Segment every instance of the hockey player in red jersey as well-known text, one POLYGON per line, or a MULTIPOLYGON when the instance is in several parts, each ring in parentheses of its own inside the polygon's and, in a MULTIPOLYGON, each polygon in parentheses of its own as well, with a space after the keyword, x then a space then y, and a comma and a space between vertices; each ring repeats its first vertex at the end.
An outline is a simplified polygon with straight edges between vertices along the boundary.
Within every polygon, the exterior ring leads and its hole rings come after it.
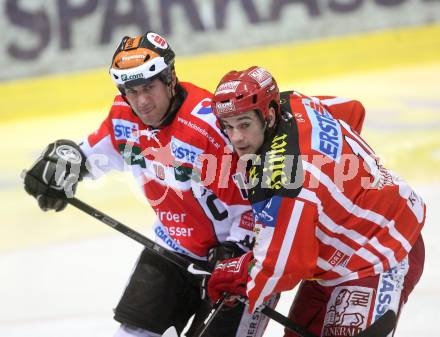
MULTIPOLYGON (((213 110, 236 151, 245 162, 248 191, 255 218, 256 243, 252 251, 238 258, 225 260, 218 264, 208 283, 208 291, 212 300, 217 300, 225 293, 248 296, 251 313, 271 294, 299 287, 289 314, 290 319, 318 336, 353 336, 377 320, 388 310, 392 310, 398 315, 422 274, 424 261, 424 245, 420 234, 425 220, 425 206, 421 198, 398 176, 380 164, 372 149, 359 134, 364 116, 353 102, 327 97, 308 97, 293 91, 279 93, 275 79, 264 68, 252 67, 243 71, 232 71, 225 75, 218 85, 212 101, 213 110)), ((285 336, 297 336, 292 332, 286 330, 285 336)))
MULTIPOLYGON (((53 209, 60 212, 66 205, 66 196, 73 196, 78 181, 85 177, 96 178, 112 170, 131 170, 157 215, 154 227, 157 243, 199 264, 215 263, 216 259, 239 256, 250 249, 253 242, 253 219, 250 204, 228 173, 228 167, 233 168, 237 158, 227 147, 228 141, 216 125, 217 121, 211 110, 211 93, 190 83, 178 81, 174 66, 174 53, 165 38, 154 32, 149 32, 141 36, 123 38, 113 57, 110 74, 120 93, 115 98, 109 113, 98 129, 78 145, 74 141, 58 140, 50 145, 25 176, 25 190, 38 200, 39 206, 44 210, 53 209), (224 172, 210 169, 207 163, 219 164, 226 163, 224 172)), ((194 313, 195 318, 187 336, 193 336, 210 308, 208 301, 200 300, 199 285, 200 281, 168 262, 145 250, 141 255, 123 295, 115 310, 115 319, 122 324, 115 337, 159 337, 168 327, 174 326, 180 334, 194 313)), ((225 337, 245 334, 257 337, 262 335, 266 324, 265 318, 251 315, 241 305, 231 310, 220 312, 205 333, 205 337, 214 336, 225 337)))

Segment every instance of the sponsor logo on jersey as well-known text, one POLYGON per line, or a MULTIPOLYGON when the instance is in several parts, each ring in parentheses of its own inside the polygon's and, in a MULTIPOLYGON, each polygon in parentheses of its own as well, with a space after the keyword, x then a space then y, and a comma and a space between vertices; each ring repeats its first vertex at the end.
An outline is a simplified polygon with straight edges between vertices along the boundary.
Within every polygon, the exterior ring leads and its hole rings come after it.
POLYGON ((341 286, 335 288, 332 293, 329 301, 327 305, 327 309, 324 320, 321 336, 328 337, 353 336, 359 333, 367 327, 370 310, 374 291, 372 288, 353 286, 341 286))
POLYGON ((192 172, 192 168, 187 167, 183 166, 175 166, 174 168, 174 172, 175 178, 177 181, 184 182, 189 181, 191 178, 192 172))
POLYGON ((186 120, 178 116, 178 121, 202 134, 218 149, 220 148, 220 144, 214 136, 213 131, 215 131, 219 137, 219 138, 223 139, 225 143, 229 142, 221 131, 219 127, 218 121, 216 117, 212 112, 211 105, 211 98, 204 98, 195 106, 191 112, 191 115, 196 117, 204 122, 203 124, 199 123, 198 120, 186 120), (206 122, 209 125, 205 125, 206 122))
POLYGON ((179 163, 184 163, 195 164, 196 161, 199 155, 204 152, 202 150, 194 146, 184 142, 180 140, 175 137, 172 137, 171 142, 171 148, 173 155, 179 163))
POLYGON ((286 166, 285 163, 287 147, 287 140, 286 142, 287 134, 283 132, 282 134, 274 136, 271 143, 270 150, 266 153, 265 168, 267 170, 264 176, 267 177, 267 181, 263 181, 263 187, 268 187, 269 185, 271 189, 279 190, 284 184, 288 183, 290 179, 287 177, 287 173, 285 169, 286 166))
POLYGON ((167 232, 163 226, 157 226, 154 231, 157 236, 167 245, 173 250, 180 253, 185 254, 188 252, 185 250, 169 236, 167 232))
POLYGON ((306 109, 309 118, 312 124, 312 148, 317 151, 334 160, 335 161, 339 161, 342 149, 342 133, 340 125, 330 114, 330 113, 323 108, 321 112, 313 108, 309 99, 303 99, 303 103, 306 109))
MULTIPOLYGON (((157 216, 161 222, 166 222, 164 221, 179 223, 184 223, 187 215, 186 213, 175 213, 171 211, 163 211, 158 208, 156 209, 155 209, 157 216)), ((192 228, 191 227, 189 232, 190 232, 194 229, 192 228)), ((175 235, 170 232, 168 232, 172 235, 175 235)))
POLYGON ((194 230, 195 229, 191 227, 189 228, 185 227, 173 226, 166 227, 166 228, 168 232, 171 237, 191 237, 194 230))
POLYGON ((271 227, 275 227, 277 218, 277 215, 281 204, 282 198, 277 196, 273 196, 269 201, 265 200, 258 203, 253 204, 252 207, 254 208, 255 222, 259 222, 265 226, 271 227))
POLYGON ((252 231, 253 231, 254 225, 254 219, 253 212, 251 211, 247 211, 241 215, 239 226, 240 227, 247 230, 252 231))
POLYGON ((401 293, 403 286, 404 278, 408 270, 408 259, 406 258, 395 267, 385 272, 380 275, 378 287, 374 309, 374 321, 380 318, 387 310, 391 309, 395 312, 399 311, 398 310, 401 293))
MULTIPOLYGON (((185 126, 190 128, 194 130, 202 135, 208 139, 210 143, 214 145, 216 149, 220 149, 220 144, 216 141, 214 137, 209 134, 207 130, 192 122, 183 118, 179 117, 176 119, 185 126)), ((211 116, 215 119, 217 118, 212 114, 210 115, 208 114, 204 116, 212 117, 211 116)))
POLYGON ((335 251, 332 255, 328 260, 328 263, 332 265, 333 266, 341 265, 345 265, 348 261, 349 256, 345 254, 341 251, 339 250, 335 250, 335 251))
POLYGON ((123 144, 118 144, 118 147, 121 154, 125 162, 129 165, 138 165, 143 168, 146 168, 146 164, 144 155, 140 152, 142 152, 140 148, 141 147, 134 146, 130 146, 125 143, 121 143, 123 144))
POLYGON ((200 107, 196 112, 196 114, 203 115, 209 114, 212 113, 212 110, 210 101, 202 101, 200 105, 200 107))
POLYGON ((126 120, 120 119, 112 119, 113 128, 115 139, 118 140, 131 141, 129 142, 139 143, 139 139, 137 135, 139 130, 139 127, 137 123, 134 123, 126 120))

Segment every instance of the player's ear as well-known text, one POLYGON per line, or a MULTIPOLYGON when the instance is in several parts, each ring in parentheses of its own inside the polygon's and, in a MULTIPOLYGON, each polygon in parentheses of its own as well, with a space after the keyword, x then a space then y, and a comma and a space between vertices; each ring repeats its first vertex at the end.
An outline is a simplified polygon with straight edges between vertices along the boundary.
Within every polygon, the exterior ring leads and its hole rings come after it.
POLYGON ((270 128, 274 126, 276 120, 275 115, 275 109, 272 107, 270 107, 268 113, 267 119, 268 127, 270 128))

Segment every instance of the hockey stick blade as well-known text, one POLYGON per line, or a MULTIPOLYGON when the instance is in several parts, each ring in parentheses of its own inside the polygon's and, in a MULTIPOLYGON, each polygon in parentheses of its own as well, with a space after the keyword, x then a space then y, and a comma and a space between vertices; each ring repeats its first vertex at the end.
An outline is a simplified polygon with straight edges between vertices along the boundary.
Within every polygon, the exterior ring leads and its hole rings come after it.
POLYGON ((397 317, 395 312, 391 310, 387 310, 384 314, 371 325, 353 337, 385 337, 396 327, 397 317))
POLYGON ((179 336, 175 327, 173 326, 169 327, 162 335, 162 337, 179 337, 179 336))
MULTIPOLYGON (((393 310, 389 310, 371 325, 366 328, 366 329, 355 335, 352 337, 386 337, 395 327, 397 319, 396 315, 393 310)), ((311 333, 295 323, 283 315, 268 306, 264 306, 261 310, 262 313, 294 332, 303 337, 317 337, 315 334, 311 333)))
POLYGON ((200 332, 195 336, 199 337, 202 337, 205 332, 213 320, 220 311, 222 308, 225 302, 223 298, 219 300, 218 300, 213 306, 208 316, 203 323, 203 327, 202 325, 200 332))

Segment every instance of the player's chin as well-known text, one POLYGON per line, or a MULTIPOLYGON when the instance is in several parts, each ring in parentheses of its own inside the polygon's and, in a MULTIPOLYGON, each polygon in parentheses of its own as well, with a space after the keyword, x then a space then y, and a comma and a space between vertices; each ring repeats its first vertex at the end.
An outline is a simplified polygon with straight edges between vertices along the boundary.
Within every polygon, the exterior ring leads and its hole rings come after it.
POLYGON ((151 125, 155 126, 160 119, 155 116, 157 115, 150 113, 137 113, 138 117, 141 119, 144 124, 151 125))
POLYGON ((252 147, 248 146, 244 147, 236 147, 235 149, 238 155, 239 156, 241 157, 245 155, 250 155, 254 153, 254 151, 252 147))

